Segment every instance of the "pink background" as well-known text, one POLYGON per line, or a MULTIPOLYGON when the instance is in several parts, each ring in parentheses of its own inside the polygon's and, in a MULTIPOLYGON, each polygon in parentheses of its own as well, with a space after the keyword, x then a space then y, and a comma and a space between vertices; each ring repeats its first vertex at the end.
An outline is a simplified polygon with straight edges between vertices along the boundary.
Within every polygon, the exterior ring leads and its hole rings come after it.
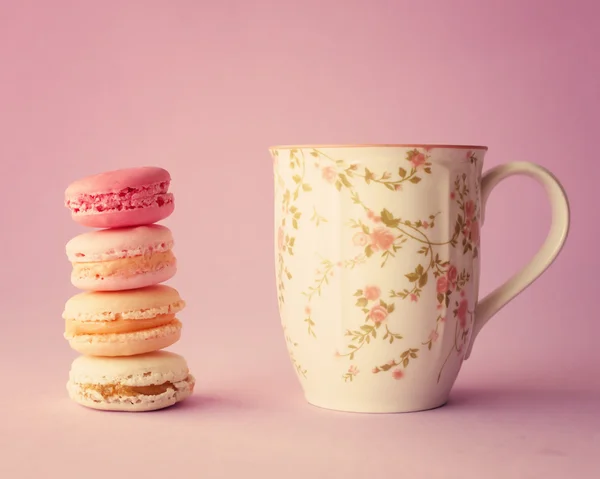
MULTIPOLYGON (((598 334, 597 188, 600 170, 597 150, 600 55, 597 1, 275 1, 221 1, 35 2, 14 0, 0 5, 0 156, 2 163, 2 298, 0 428, 0 477, 98 477, 158 473, 209 477, 266 476, 347 478, 400 473, 402 477, 491 478, 591 477, 600 467, 600 388, 598 334), (563 253, 547 273, 485 326, 445 408, 420 414, 376 416, 342 414, 315 409, 305 404, 287 355, 277 316, 272 245, 272 171, 267 146, 290 143, 362 143, 367 142, 430 142, 488 144, 486 167, 513 160, 533 160, 552 170, 563 182, 572 202, 572 231, 563 253), (182 339, 172 350, 185 355, 198 380, 197 395, 185 405, 158 413, 139 415, 97 413, 70 403, 64 387, 73 353, 63 338, 62 306, 74 291, 63 244, 84 229, 75 225, 62 205, 64 188, 75 178, 104 170, 137 165, 159 165, 170 169, 178 207, 167 223, 176 236, 180 271, 172 283, 188 301, 182 339)), ((530 180, 518 178, 503 183, 490 198, 483 235, 482 295, 488 292, 526 262, 542 243, 551 220, 542 188, 530 180)))

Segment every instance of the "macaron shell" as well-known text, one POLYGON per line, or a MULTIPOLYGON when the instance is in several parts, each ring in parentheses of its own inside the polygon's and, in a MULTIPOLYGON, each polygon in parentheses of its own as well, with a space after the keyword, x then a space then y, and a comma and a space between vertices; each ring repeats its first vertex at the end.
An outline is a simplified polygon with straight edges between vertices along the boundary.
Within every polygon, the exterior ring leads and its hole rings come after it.
POLYGON ((119 192, 128 187, 137 187, 164 182, 170 182, 171 178, 167 170, 159 167, 147 166, 142 167, 136 167, 113 170, 92 175, 76 180, 69 185, 65 192, 65 197, 68 199, 81 194, 92 194, 112 193, 119 192))
POLYGON ((88 356, 81 356, 75 359, 72 363, 69 375, 70 380, 79 383, 108 384, 120 384, 130 386, 143 386, 161 384, 167 382, 177 382, 186 378, 189 372, 187 362, 181 355, 168 351, 157 351, 132 357, 112 358, 88 356))
POLYGON ((195 384, 195 378, 189 374, 189 379, 176 391, 171 389, 161 395, 153 396, 146 396, 142 395, 131 397, 123 397, 110 400, 94 400, 83 395, 79 386, 70 382, 66 385, 70 398, 77 403, 85 407, 98 410, 130 412, 148 412, 163 409, 174 405, 188 398, 193 392, 195 384))
POLYGON ((116 357, 121 357, 132 356, 161 350, 174 344, 180 339, 182 326, 178 320, 160 327, 143 330, 131 333, 115 334, 94 334, 78 335, 66 338, 69 342, 71 348, 84 355, 93 356, 116 357))
POLYGON ((160 314, 176 313, 184 308, 185 304, 176 289, 165 285, 160 284, 134 290, 102 292, 98 291, 85 292, 74 295, 66 302, 63 314, 63 319, 72 319, 93 321, 106 320, 112 320, 118 317, 125 319, 139 319, 155 317, 160 314))
POLYGON ((87 232, 74 237, 66 244, 65 251, 69 261, 78 263, 109 261, 156 252, 166 251, 172 249, 174 242, 172 233, 166 226, 151 224, 142 226, 111 229, 104 229, 87 232))
POLYGON ((95 228, 117 228, 150 224, 166 219, 174 212, 175 204, 173 199, 168 203, 166 203, 161 206, 148 206, 141 208, 129 210, 115 211, 109 211, 98 213, 85 214, 72 212, 71 216, 74 221, 83 226, 95 228))
POLYGON ((121 291, 137 289, 159 284, 170 279, 176 274, 177 268, 176 260, 172 263, 157 271, 140 273, 130 276, 118 275, 103 277, 80 277, 73 272, 71 276, 71 282, 76 288, 87 291, 100 291, 104 292, 113 291, 121 291))

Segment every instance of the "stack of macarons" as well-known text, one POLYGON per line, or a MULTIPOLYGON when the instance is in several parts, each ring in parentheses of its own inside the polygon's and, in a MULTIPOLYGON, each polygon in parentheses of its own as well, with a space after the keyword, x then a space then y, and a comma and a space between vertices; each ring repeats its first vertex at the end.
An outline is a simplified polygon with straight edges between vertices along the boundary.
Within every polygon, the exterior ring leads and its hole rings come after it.
POLYGON ((176 315, 186 306, 177 290, 162 283, 173 277, 177 269, 177 262, 172 250, 174 242, 171 230, 155 223, 169 217, 174 209, 174 196, 168 191, 172 177, 166 170, 156 167, 142 167, 117 170, 94 175, 75 181, 65 190, 65 206, 70 209, 73 220, 82 225, 96 229, 72 238, 66 245, 66 254, 72 264, 71 283, 83 291, 67 300, 64 308, 65 336, 71 347, 82 355, 73 362, 67 387, 70 397, 79 404, 96 409, 130 411, 144 411, 160 409, 174 404, 190 396, 196 383, 183 356, 161 350, 179 341, 182 325, 176 315))

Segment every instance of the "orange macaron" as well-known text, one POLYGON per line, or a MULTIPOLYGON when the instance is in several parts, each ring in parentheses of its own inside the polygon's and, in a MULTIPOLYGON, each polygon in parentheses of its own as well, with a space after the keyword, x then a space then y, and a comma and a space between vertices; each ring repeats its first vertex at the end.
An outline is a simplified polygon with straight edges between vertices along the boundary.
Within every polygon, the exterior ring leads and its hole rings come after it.
POLYGON ((155 285, 143 288, 121 291, 103 291, 83 292, 72 297, 66 302, 63 314, 65 322, 65 337, 73 349, 85 355, 100 356, 128 356, 141 354, 166 348, 179 340, 182 326, 176 316, 186 305, 175 288, 164 285, 155 285))

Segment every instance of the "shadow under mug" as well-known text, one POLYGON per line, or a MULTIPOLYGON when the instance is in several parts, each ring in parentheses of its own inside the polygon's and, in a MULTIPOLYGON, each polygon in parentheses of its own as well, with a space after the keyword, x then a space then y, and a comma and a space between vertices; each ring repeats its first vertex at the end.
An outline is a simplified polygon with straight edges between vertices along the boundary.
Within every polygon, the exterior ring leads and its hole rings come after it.
POLYGON ((275 252, 277 295, 281 320, 290 357, 308 402, 319 407, 352 412, 407 412, 434 408, 445 404, 464 360, 468 358, 479 331, 496 312, 538 278, 555 259, 567 238, 569 226, 569 205, 563 188, 552 174, 536 164, 521 162, 507 163, 481 174, 486 147, 449 145, 369 145, 361 146, 287 146, 270 148, 274 164, 275 194, 275 252), (485 220, 485 204, 492 190, 501 180, 513 175, 529 175, 544 186, 552 208, 552 225, 544 245, 523 269, 483 299, 478 298, 480 267, 480 232, 485 220))

